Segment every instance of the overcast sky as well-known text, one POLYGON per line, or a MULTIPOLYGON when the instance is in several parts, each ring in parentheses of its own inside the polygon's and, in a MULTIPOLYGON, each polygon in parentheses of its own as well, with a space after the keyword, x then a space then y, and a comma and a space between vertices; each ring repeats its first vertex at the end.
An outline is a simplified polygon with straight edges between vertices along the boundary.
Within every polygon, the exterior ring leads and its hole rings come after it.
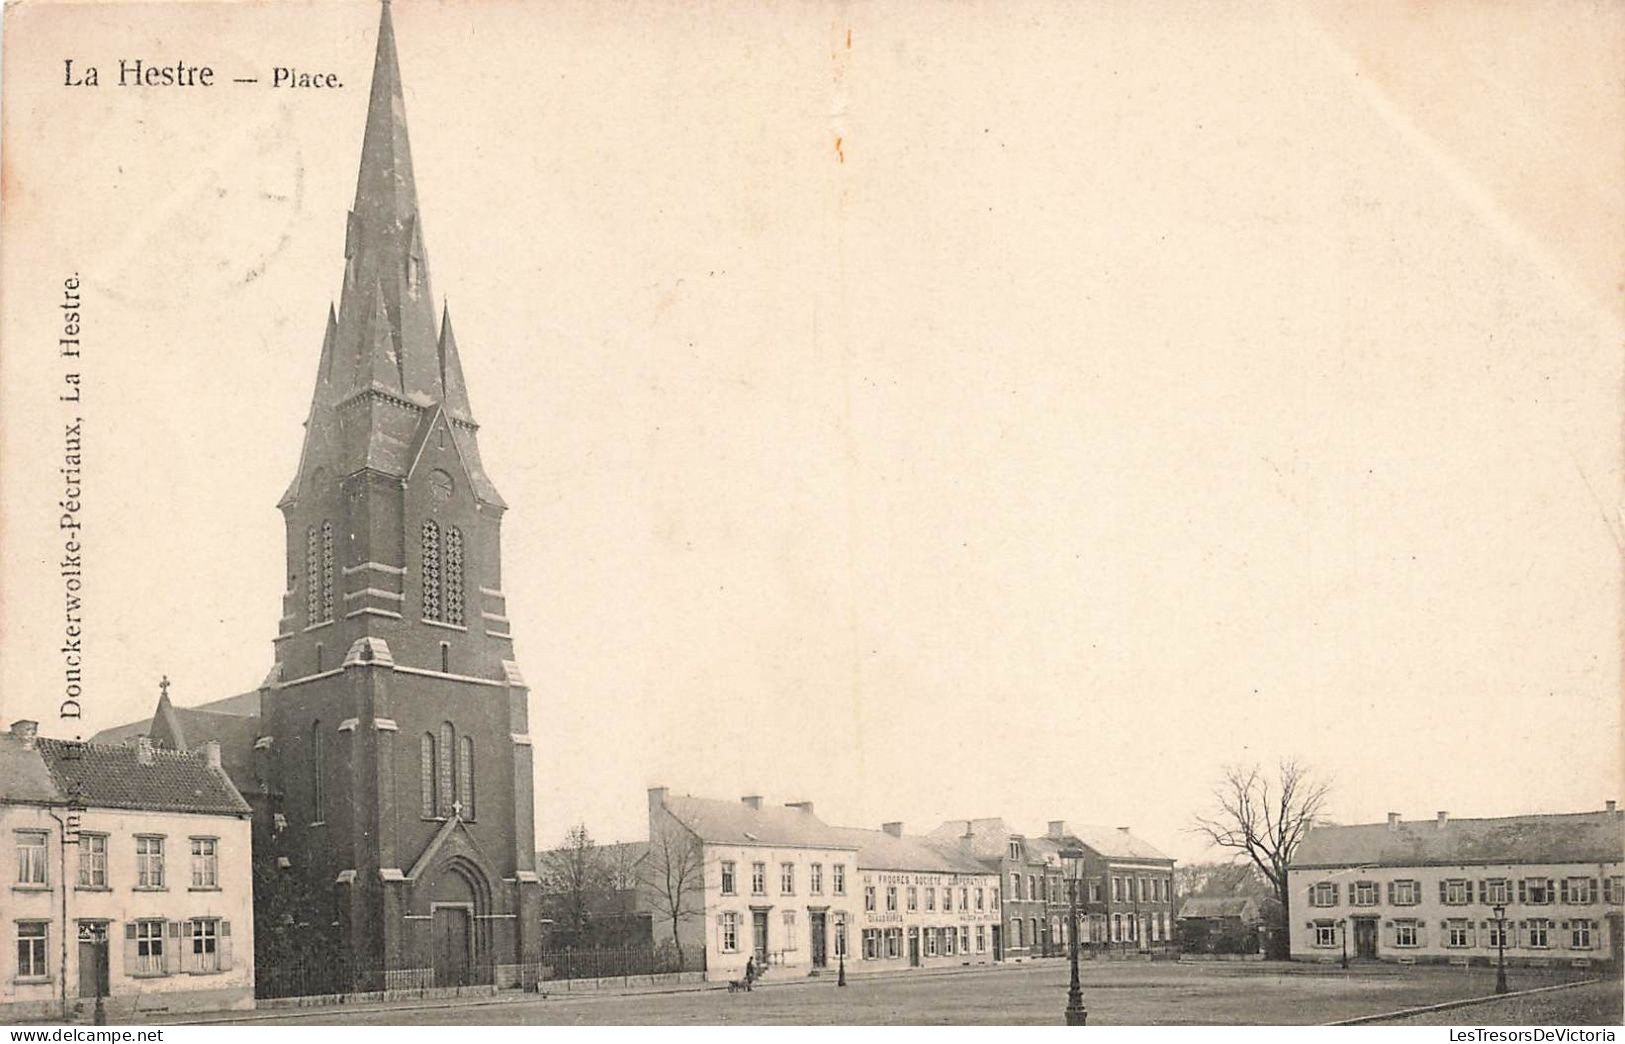
MULTIPOLYGON (((1331 814, 1345 820, 1593 809, 1620 792, 1621 311, 1625 112, 1618 5, 900 4, 398 3, 395 19, 433 289, 450 300, 488 471, 506 499, 504 588, 532 701, 539 845, 581 819, 604 841, 643 836, 645 789, 815 802, 824 818, 856 826, 996 815, 1035 832, 1051 817, 1127 826, 1181 859, 1203 852, 1188 826, 1223 763, 1300 756, 1336 781, 1331 814)), ((375 35, 375 5, 327 3, 9 7, 4 72, 3 604, 0 610, 0 713, 53 722, 60 687, 55 323, 63 276, 86 279, 87 732, 149 714, 165 672, 181 705, 252 689, 270 668, 284 569, 278 498, 294 472, 329 300, 337 298, 375 35), (287 66, 339 74, 341 90, 143 90, 110 86, 120 57, 211 63, 222 80, 287 66), (63 58, 101 66, 100 89, 62 87, 63 58)))

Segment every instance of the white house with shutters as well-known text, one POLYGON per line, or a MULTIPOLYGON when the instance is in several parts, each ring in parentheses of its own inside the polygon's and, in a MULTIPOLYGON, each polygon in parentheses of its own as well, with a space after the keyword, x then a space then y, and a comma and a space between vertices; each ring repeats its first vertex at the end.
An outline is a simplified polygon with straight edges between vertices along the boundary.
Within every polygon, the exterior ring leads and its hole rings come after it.
POLYGON ((0 736, 0 867, 9 899, 1 928, 15 937, 0 949, 0 1020, 52 1022, 89 1014, 100 991, 110 1020, 139 1021, 143 1013, 252 1008, 254 1003, 250 809, 220 767, 218 745, 191 752, 158 749, 144 736, 124 745, 87 744, 39 738, 36 723, 22 721, 0 736))
POLYGON ((1625 817, 1611 800, 1601 812, 1457 820, 1442 811, 1432 820, 1404 821, 1393 812, 1383 824, 1314 827, 1301 842, 1289 871, 1291 956, 1303 960, 1372 959, 1392 961, 1473 964, 1495 963, 1503 947, 1507 964, 1620 967, 1625 909, 1625 817))

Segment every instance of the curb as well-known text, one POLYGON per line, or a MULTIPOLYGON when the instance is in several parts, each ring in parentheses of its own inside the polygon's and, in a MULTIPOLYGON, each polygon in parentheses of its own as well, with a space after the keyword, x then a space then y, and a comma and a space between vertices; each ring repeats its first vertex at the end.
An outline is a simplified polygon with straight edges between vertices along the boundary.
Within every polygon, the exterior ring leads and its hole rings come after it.
POLYGON ((1456 1009, 1484 1003, 1573 988, 1605 981, 1594 978, 1515 991, 1404 1009, 1325 1024, 1331 1026, 1350 1026, 1367 1024, 1403 1018, 1419 1014, 1456 1009))

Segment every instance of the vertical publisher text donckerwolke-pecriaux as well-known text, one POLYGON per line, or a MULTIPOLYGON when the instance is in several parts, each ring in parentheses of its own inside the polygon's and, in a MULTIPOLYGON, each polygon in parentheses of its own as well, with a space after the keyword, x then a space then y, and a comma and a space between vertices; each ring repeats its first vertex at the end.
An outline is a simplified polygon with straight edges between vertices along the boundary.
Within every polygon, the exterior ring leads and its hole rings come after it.
POLYGON ((64 362, 63 387, 57 398, 71 412, 63 417, 62 496, 59 502, 58 530, 62 537, 63 552, 59 565, 65 599, 64 640, 60 650, 63 660, 64 698, 59 707, 59 719, 81 719, 82 713, 84 650, 83 619, 83 498, 82 494, 83 422, 79 412, 82 400, 81 374, 82 298, 78 273, 63 280, 62 332, 58 345, 59 358, 64 362))

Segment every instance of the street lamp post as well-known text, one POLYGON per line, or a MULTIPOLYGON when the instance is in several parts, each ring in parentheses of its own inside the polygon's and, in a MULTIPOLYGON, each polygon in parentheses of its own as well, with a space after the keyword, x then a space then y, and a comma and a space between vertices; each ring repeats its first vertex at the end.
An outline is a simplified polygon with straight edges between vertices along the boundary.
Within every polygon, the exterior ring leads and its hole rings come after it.
POLYGON ((1081 885, 1085 854, 1081 849, 1067 849, 1060 852, 1067 878, 1069 909, 1069 930, 1068 934, 1070 969, 1070 980, 1067 1005, 1065 1011, 1065 1023, 1069 1026, 1084 1026, 1087 1021, 1087 1010, 1083 1002, 1079 970, 1078 921, 1078 893, 1081 885))
POLYGON ((1341 939, 1341 967, 1345 970, 1349 968, 1347 929, 1348 923, 1346 919, 1338 923, 1339 935, 1341 939))
POLYGON ((1506 928, 1505 913, 1506 909, 1505 904, 1497 903, 1493 908, 1496 917, 1498 930, 1497 936, 1498 950, 1497 971, 1495 993, 1502 994, 1509 992, 1505 971, 1505 940, 1506 928))

